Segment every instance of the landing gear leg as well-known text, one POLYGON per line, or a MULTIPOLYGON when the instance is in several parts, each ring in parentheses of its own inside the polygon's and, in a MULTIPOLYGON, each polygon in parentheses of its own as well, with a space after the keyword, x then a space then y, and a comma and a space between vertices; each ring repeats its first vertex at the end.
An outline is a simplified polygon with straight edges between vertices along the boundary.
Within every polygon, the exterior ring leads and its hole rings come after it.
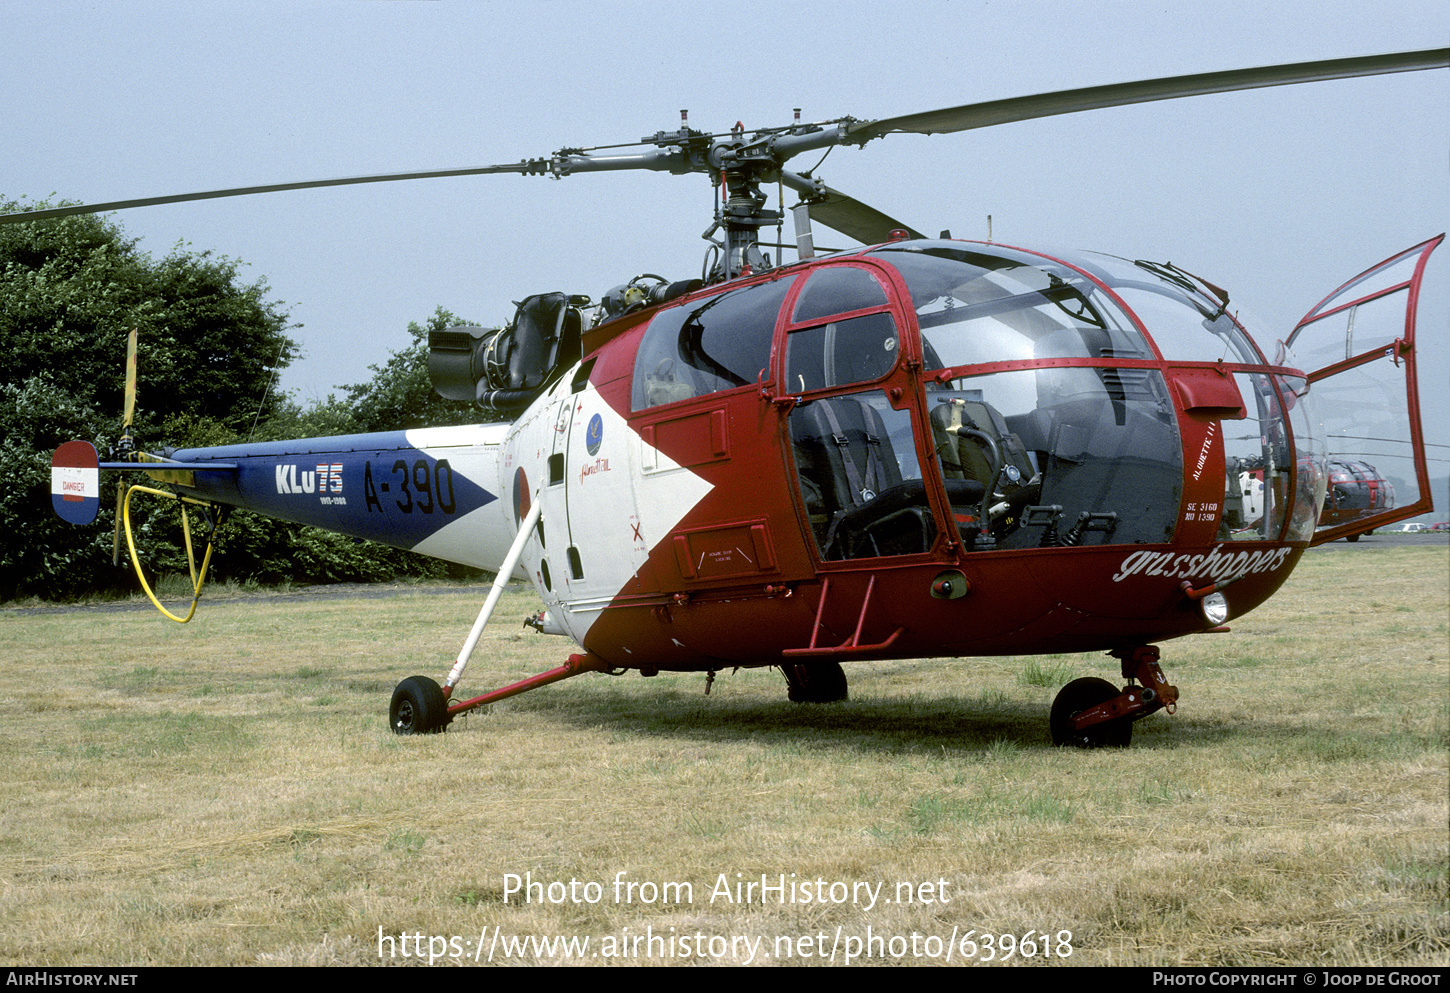
POLYGON ((1168 684, 1158 663, 1159 653, 1157 647, 1149 645, 1110 653, 1121 660, 1123 677, 1129 683, 1121 691, 1105 680, 1090 677, 1072 681, 1062 689, 1053 704, 1049 717, 1054 745, 1085 747, 1125 747, 1131 742, 1132 722, 1164 708, 1171 714, 1176 710, 1178 687, 1168 684))
POLYGON ((424 676, 413 676, 401 682, 395 690, 390 708, 390 726, 395 733, 402 735, 436 733, 444 730, 458 714, 587 672, 609 672, 611 667, 593 656, 573 654, 563 665, 474 698, 460 702, 451 702, 446 691, 433 680, 424 676))

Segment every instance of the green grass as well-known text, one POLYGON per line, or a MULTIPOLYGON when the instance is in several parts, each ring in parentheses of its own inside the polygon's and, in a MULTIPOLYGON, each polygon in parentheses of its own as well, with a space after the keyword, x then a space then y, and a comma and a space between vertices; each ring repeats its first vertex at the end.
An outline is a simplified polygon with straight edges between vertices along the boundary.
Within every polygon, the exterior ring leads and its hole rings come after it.
POLYGON ((1060 687, 1071 679, 1076 668, 1072 663, 1057 656, 1050 656, 1042 659, 1028 658, 1022 663, 1018 678, 1019 685, 1055 688, 1060 687))
MULTIPOLYGON (((1222 635, 1165 644, 1162 664, 1182 693, 1178 713, 1140 721, 1130 750, 1067 752, 1049 745, 1046 722, 1055 686, 1082 675, 1117 676, 1108 657, 861 662, 848 666, 852 698, 838 705, 792 706, 774 669, 722 673, 706 698, 703 675, 582 676, 462 718, 444 735, 402 739, 387 733, 383 716, 394 684, 417 671, 442 677, 472 620, 477 598, 424 589, 371 600, 219 598, 183 628, 138 610, 0 616, 0 960, 8 964, 376 964, 381 933, 464 936, 471 950, 483 926, 534 937, 670 933, 800 940, 815 934, 933 935, 1072 931, 1070 964, 1203 965, 1443 965, 1450 953, 1446 552, 1432 547, 1374 551, 1375 608, 1361 592, 1366 559, 1350 547, 1311 554, 1279 596, 1222 635), (710 901, 712 886, 738 879, 824 880, 947 898, 875 904, 710 901), (599 902, 502 902, 505 874, 601 886, 599 902), (692 904, 615 903, 615 878, 692 884, 692 904)), ((516 633, 533 599, 514 591, 484 636, 463 688, 475 692, 550 668, 570 650, 562 640, 516 633)), ((509 961, 568 961, 535 948, 509 961)))

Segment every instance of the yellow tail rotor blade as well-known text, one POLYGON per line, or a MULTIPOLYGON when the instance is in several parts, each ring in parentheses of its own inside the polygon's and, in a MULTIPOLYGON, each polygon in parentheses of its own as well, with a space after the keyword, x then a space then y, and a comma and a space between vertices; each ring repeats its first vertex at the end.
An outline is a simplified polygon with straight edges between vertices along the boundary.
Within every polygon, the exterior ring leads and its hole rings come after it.
MULTIPOLYGON (((125 386, 123 412, 123 425, 119 447, 125 453, 124 457, 130 457, 131 443, 130 437, 136 396, 137 356, 137 329, 133 327, 128 335, 125 374, 125 386)), ((126 488, 124 483, 118 479, 115 529, 113 536, 113 565, 119 565, 119 549, 123 509, 126 488)))
POLYGON ((125 391, 123 425, 126 430, 132 425, 136 396, 137 350, 137 329, 133 328, 130 332, 128 338, 125 377, 125 391))
POLYGON ((125 484, 118 479, 117 486, 117 499, 115 528, 113 536, 113 566, 119 566, 119 546, 122 523, 122 517, 124 506, 125 484))

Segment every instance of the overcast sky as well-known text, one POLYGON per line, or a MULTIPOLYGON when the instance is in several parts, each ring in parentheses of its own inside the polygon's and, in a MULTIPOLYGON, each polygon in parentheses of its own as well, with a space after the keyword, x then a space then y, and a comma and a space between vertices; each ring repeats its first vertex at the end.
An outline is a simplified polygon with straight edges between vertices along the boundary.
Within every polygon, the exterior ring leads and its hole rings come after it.
MULTIPOLYGON (((983 100, 1170 75, 1450 45, 1447 2, 1162 3, 1123 0, 830 2, 420 2, 81 2, 6 0, 0 54, 5 110, 0 117, 0 196, 98 201, 253 184, 516 161, 562 148, 626 142, 678 126, 681 107, 701 130, 786 124, 798 105, 806 119, 877 118, 983 100)), ((1370 265, 1450 227, 1450 72, 1439 70, 1181 100, 1028 122, 950 136, 896 136, 832 153, 818 172, 828 183, 924 231, 985 238, 989 213, 997 241, 1029 247, 1083 248, 1177 264, 1222 286, 1277 339, 1331 288, 1370 265)), ((281 381, 303 403, 370 376, 368 368, 409 343, 405 327, 443 305, 474 323, 501 323, 524 295, 555 290, 594 296, 644 271, 676 279, 699 274, 712 195, 706 177, 632 172, 548 179, 499 175, 313 191, 132 210, 115 218, 152 253, 163 255, 179 242, 244 260, 290 308, 305 353, 281 381)), ((1450 246, 1433 258, 1420 324, 1429 441, 1450 442, 1450 246)))

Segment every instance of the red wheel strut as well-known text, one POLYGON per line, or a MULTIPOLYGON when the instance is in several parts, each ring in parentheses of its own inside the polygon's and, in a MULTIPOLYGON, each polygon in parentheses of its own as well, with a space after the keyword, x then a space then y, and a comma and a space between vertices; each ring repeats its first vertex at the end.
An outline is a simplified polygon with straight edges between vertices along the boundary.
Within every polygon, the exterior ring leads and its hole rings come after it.
POLYGON ((578 675, 589 672, 606 672, 612 667, 592 655, 571 654, 563 665, 471 699, 450 704, 448 711, 450 718, 460 713, 578 675))
POLYGON ((1107 721, 1123 718, 1135 720, 1164 708, 1170 714, 1175 713, 1178 694, 1177 687, 1168 683, 1159 663, 1159 649, 1152 644, 1110 653, 1122 661, 1122 676, 1128 680, 1136 680, 1143 685, 1126 687, 1120 695, 1081 712, 1073 718, 1073 726, 1079 730, 1107 721))

